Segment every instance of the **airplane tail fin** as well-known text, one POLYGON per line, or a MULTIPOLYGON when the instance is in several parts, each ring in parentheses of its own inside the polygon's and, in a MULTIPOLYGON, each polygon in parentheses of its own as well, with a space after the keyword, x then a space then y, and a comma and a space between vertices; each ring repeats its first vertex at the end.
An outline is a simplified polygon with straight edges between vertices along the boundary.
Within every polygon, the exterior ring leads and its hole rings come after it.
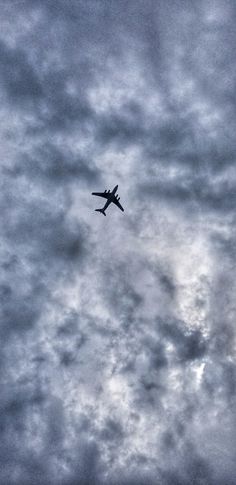
POLYGON ((97 211, 101 213, 105 216, 106 216, 106 214, 104 210, 105 209, 95 209, 95 211, 97 211))

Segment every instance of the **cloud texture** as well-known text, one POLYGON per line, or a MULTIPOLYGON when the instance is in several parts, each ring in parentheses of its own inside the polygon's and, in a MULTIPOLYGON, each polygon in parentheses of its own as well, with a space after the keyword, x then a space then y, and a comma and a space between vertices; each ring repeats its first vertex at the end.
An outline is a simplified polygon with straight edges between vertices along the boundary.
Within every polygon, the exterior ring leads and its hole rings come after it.
POLYGON ((122 0, 56 0, 23 0, 8 2, 2 0, 0 25, 1 165, 0 215, 1 219, 0 261, 1 335, 0 368, 1 389, 0 404, 0 485, 153 485, 232 485, 236 483, 235 396, 236 392, 235 345, 235 273, 236 257, 235 214, 236 204, 235 139, 236 117, 235 80, 236 7, 234 1, 122 0), (110 206, 106 219, 93 211, 104 202, 90 195, 93 190, 112 189, 117 183, 125 213, 110 206))

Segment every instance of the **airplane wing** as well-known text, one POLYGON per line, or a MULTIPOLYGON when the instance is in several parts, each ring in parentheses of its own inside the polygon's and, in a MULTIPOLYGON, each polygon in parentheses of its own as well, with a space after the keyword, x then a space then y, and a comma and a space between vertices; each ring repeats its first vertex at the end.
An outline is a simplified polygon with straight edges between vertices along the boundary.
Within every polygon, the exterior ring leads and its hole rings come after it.
POLYGON ((92 195, 100 196, 105 198, 108 199, 111 194, 109 193, 110 194, 103 192, 104 193, 97 192, 93 192, 92 195))
POLYGON ((120 210, 124 212, 124 210, 120 203, 119 202, 115 197, 112 201, 120 210))

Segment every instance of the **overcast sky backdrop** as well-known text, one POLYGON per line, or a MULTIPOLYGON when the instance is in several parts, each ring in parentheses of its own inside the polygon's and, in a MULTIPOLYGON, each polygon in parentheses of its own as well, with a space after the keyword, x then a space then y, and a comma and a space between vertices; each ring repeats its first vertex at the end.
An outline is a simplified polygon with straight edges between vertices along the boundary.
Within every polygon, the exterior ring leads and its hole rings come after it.
POLYGON ((235 229, 236 189, 235 152, 236 146, 236 1, 146 0, 0 0, 0 158, 1 162, 0 219, 0 296, 1 300, 0 401, 0 485, 236 485, 236 401, 235 342, 236 246, 235 229), (110 205, 106 218, 93 210, 103 206, 104 200, 92 196, 90 192, 111 189, 117 184, 125 213, 110 205))

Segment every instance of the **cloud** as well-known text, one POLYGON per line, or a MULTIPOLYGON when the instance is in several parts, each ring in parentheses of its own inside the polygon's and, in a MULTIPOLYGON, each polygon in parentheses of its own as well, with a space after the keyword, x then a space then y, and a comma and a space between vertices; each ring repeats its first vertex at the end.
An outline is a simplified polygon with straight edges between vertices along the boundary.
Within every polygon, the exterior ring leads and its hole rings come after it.
POLYGON ((35 71, 28 58, 26 53, 20 49, 8 47, 1 39, 0 46, 0 53, 2 65, 1 74, 2 84, 10 102, 15 103, 20 103, 28 99, 37 99, 41 97, 43 93, 42 86, 35 71))
POLYGON ((1 140, 1 180, 0 203, 1 225, 0 253, 1 349, 0 355, 1 411, 0 482, 11 485, 41 483, 53 485, 102 484, 218 484, 235 482, 235 357, 234 353, 235 289, 235 172, 235 115, 234 74, 235 2, 185 2, 151 1, 127 2, 122 0, 89 2, 57 0, 23 1, 2 6, 0 43, 1 140), (106 219, 94 211, 100 203, 91 196, 93 190, 112 189, 117 183, 125 213, 109 206, 106 219))

